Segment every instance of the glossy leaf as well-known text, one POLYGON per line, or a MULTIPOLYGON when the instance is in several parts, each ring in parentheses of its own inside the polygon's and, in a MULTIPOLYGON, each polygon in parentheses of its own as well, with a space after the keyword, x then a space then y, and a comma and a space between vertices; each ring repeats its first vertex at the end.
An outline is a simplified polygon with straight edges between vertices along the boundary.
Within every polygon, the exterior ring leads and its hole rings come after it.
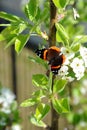
POLYGON ((64 89, 67 82, 66 80, 60 79, 61 80, 56 80, 54 81, 53 90, 54 93, 58 93, 62 91, 64 89))
POLYGON ((57 99, 53 99, 52 102, 53 106, 57 113, 62 113, 62 107, 60 101, 57 99))
POLYGON ((41 120, 46 116, 50 109, 50 106, 46 104, 41 103, 41 105, 40 103, 36 109, 35 118, 36 116, 37 120, 41 121, 39 120, 41 120))
POLYGON ((44 89, 47 89, 48 79, 45 75, 41 74, 35 74, 37 75, 33 75, 32 80, 34 86, 40 87, 44 89))
POLYGON ((15 49, 17 53, 21 52, 21 51, 29 39, 30 38, 30 34, 26 34, 26 35, 21 34, 19 35, 18 35, 15 41, 15 49))
POLYGON ((40 99, 35 97, 31 97, 33 98, 26 99, 26 100, 22 102, 20 106, 23 107, 29 107, 34 105, 40 102, 40 99))
POLYGON ((37 5, 37 0, 30 0, 29 2, 25 7, 25 12, 27 16, 31 21, 34 20, 34 19, 36 15, 38 10, 37 5))
POLYGON ((0 18, 2 18, 11 22, 20 22, 21 21, 22 23, 23 19, 14 15, 6 13, 7 12, 0 11, 0 18))
POLYGON ((63 110, 62 108, 63 113, 66 113, 70 111, 69 101, 68 98, 65 98, 61 99, 61 103, 63 110))
POLYGON ((75 37, 73 42, 72 45, 72 46, 76 44, 81 44, 87 42, 87 35, 80 35, 75 37))
POLYGON ((11 41, 15 36, 16 38, 16 33, 17 29, 14 28, 16 27, 10 26, 6 28, 1 32, 0 37, 1 37, 0 41, 1 41, 5 40, 7 43, 11 41))
POLYGON ((45 91, 40 89, 41 90, 38 90, 32 93, 33 96, 41 98, 46 97, 46 95, 45 91))
POLYGON ((35 114, 32 114, 29 119, 30 119, 31 123, 35 125, 40 127, 44 127, 45 129, 46 125, 43 121, 39 120, 38 122, 37 118, 33 115, 35 114))
POLYGON ((80 42, 78 42, 76 43, 71 46, 71 49, 75 52, 77 52, 80 48, 81 45, 80 42))
POLYGON ((68 104, 68 99, 66 98, 65 98, 58 100, 59 99, 54 99, 52 100, 53 106, 56 111, 61 114, 62 113, 66 113, 70 111, 69 102, 68 104))
POLYGON ((69 43, 69 37, 66 31, 62 25, 58 23, 56 23, 56 30, 57 28, 56 37, 58 42, 62 42, 64 45, 68 45, 69 43))
POLYGON ((57 8, 64 8, 67 3, 67 0, 53 0, 54 3, 57 8))

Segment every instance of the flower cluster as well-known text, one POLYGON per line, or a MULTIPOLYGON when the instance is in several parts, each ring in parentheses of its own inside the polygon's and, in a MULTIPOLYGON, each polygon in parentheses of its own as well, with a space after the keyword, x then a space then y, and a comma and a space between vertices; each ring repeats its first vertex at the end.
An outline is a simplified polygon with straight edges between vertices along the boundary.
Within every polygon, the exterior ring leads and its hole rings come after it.
POLYGON ((15 100, 15 95, 7 88, 0 87, 0 130, 4 130, 3 129, 7 130, 8 129, 9 130, 11 127, 11 130, 21 130, 21 128, 20 123, 19 125, 20 119, 19 114, 17 108, 17 102, 15 100))
POLYGON ((78 52, 79 54, 76 58, 75 52, 74 52, 71 50, 67 48, 63 47, 61 49, 62 53, 66 56, 66 61, 65 62, 59 71, 59 76, 63 77, 62 78, 62 79, 66 79, 71 82, 72 81, 76 78, 78 80, 80 80, 84 75, 85 70, 87 66, 87 48, 85 47, 83 47, 81 46, 78 52))

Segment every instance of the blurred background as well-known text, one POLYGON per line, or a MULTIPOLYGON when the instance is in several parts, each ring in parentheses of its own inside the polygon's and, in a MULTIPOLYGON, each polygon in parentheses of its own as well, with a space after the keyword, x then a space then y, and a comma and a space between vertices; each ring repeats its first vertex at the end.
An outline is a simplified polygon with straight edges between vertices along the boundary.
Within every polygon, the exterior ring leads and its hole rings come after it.
MULTIPOLYGON (((31 92, 33 92, 34 88, 32 85, 32 75, 38 73, 45 73, 45 71, 42 66, 39 65, 28 60, 28 56, 35 56, 35 55, 34 51, 38 48, 39 44, 42 44, 42 39, 38 37, 31 37, 29 41, 26 46, 19 55, 16 54, 14 50, 13 46, 8 48, 9 49, 4 49, 5 45, 5 43, 0 43, 0 81, 3 86, 6 86, 12 90, 16 96, 16 98, 18 102, 18 108, 20 112, 20 115, 22 119, 22 129, 25 130, 40 130, 43 128, 38 128, 34 126, 29 122, 28 118, 30 111, 30 109, 26 108, 21 108, 19 104, 30 96, 31 92)), ((75 111, 68 117, 70 128, 69 130, 82 130, 84 127, 84 130, 87 130, 87 123, 86 125, 87 119, 87 106, 86 104, 87 102, 84 97, 86 97, 87 87, 87 80, 85 76, 80 83, 74 83, 75 86, 78 86, 78 90, 76 89, 73 90, 74 100, 77 101, 77 104, 75 101, 75 111), (83 104, 79 104, 77 108, 77 105, 79 101, 80 103, 80 94, 81 95, 83 95, 83 97, 81 96, 81 99, 83 99, 83 104), (77 113, 77 115, 75 114, 74 116, 74 113, 77 113), (73 122, 73 128, 72 126, 71 122, 72 124, 73 122), (83 85, 83 90, 82 88, 83 85)), ((78 3, 80 3, 76 5, 79 10, 79 12, 82 16, 80 20, 79 27, 77 25, 78 23, 74 23, 76 24, 76 26, 73 27, 78 29, 77 30, 73 29, 72 24, 72 18, 68 18, 67 21, 63 21, 63 23, 68 31, 70 35, 77 34, 84 32, 86 35, 87 31, 86 32, 87 25, 86 27, 87 21, 87 1, 85 0, 78 0, 78 3), (71 26, 66 26, 69 24, 71 26), (81 9, 85 8, 84 9, 84 10, 81 9), (85 26, 85 31, 84 29, 85 26)), ((27 0, 0 0, 0 11, 5 11, 9 13, 14 14, 18 16, 25 17, 24 13, 23 12, 23 7, 27 0)), ((68 121, 63 117, 64 118, 60 118, 60 120, 59 124, 60 130, 68 130, 68 121)), ((50 123, 49 121, 50 117, 50 113, 49 116, 46 117, 46 122, 50 123)), ((8 21, 4 21, 3 19, 0 19, 0 23, 5 23, 8 21)), ((2 31, 4 27, 0 27, 0 31, 2 31)))

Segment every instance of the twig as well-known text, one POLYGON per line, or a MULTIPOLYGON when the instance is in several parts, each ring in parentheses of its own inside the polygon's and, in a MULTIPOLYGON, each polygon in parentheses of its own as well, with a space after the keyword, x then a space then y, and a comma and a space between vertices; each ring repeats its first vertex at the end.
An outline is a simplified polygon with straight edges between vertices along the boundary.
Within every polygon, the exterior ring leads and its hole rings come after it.
POLYGON ((57 9, 52 1, 53 0, 50 0, 50 25, 49 38, 49 46, 53 46, 56 45, 56 29, 55 25, 57 12, 57 9))

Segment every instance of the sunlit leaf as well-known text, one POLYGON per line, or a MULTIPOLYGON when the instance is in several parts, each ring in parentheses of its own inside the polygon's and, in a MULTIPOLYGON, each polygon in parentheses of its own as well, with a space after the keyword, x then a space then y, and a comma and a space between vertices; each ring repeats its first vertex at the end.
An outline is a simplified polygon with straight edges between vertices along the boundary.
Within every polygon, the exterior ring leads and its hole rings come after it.
POLYGON ((61 99, 54 99, 52 100, 53 106, 56 111, 61 114, 62 113, 66 113, 70 111, 69 103, 67 98, 63 98, 61 99))
POLYGON ((46 89, 47 89, 48 79, 45 75, 41 74, 35 74, 37 75, 33 75, 32 80, 34 86, 40 87, 46 89))
POLYGON ((43 121, 40 120, 39 122, 37 119, 34 115, 35 114, 32 114, 29 119, 31 122, 33 124, 40 127, 44 127, 45 129, 46 125, 43 121))
POLYGON ((38 10, 37 5, 37 0, 30 0, 29 2, 25 7, 25 12, 27 16, 31 21, 34 20, 34 19, 36 15, 38 10))
POLYGON ((20 106, 23 107, 29 107, 34 105, 40 102, 40 99, 35 97, 31 97, 33 98, 26 99, 26 100, 22 102, 20 106))
POLYGON ((54 93, 58 93, 62 91, 64 89, 67 82, 66 80, 60 79, 61 80, 56 80, 54 81, 53 90, 54 93))
POLYGON ((68 45, 69 43, 69 37, 66 31, 62 25, 58 23, 56 23, 56 30, 57 28, 56 37, 58 42, 62 42, 64 45, 68 45))
POLYGON ((72 46, 75 44, 79 44, 77 43, 81 44, 87 42, 87 35, 78 35, 80 36, 76 36, 73 41, 72 46))
POLYGON ((26 34, 26 35, 21 34, 19 35, 18 35, 15 41, 15 49, 17 53, 21 52, 21 51, 29 39, 30 38, 30 34, 26 34))
POLYGON ((1 11, 0 12, 0 18, 2 18, 11 22, 20 22, 21 21, 22 23, 23 19, 12 14, 9 14, 5 12, 1 11))
POLYGON ((41 103, 41 105, 40 103, 36 109, 35 116, 37 119, 37 120, 41 120, 46 116, 50 109, 50 106, 46 104, 41 103))
POLYGON ((53 99, 52 102, 53 106, 57 113, 62 113, 62 107, 60 101, 57 99, 53 99))
POLYGON ((38 90, 32 93, 33 96, 41 98, 46 97, 46 95, 45 91, 40 89, 41 90, 38 90))
POLYGON ((67 3, 67 0, 53 0, 54 3, 57 8, 64 8, 67 3))

